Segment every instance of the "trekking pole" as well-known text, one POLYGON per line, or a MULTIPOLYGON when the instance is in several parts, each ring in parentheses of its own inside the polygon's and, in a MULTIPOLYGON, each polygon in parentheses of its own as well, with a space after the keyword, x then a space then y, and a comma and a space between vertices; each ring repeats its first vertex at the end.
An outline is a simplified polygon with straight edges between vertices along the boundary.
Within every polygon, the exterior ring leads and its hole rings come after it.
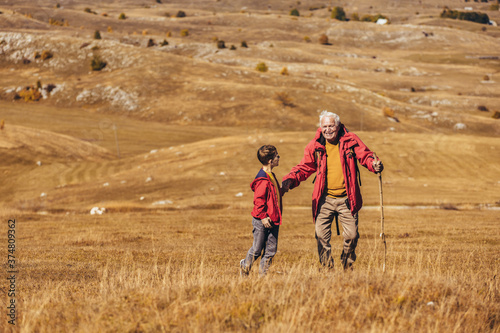
MULTIPOLYGON (((386 264, 386 257, 387 249, 385 236, 384 227, 384 220, 383 199, 382 180, 382 176, 380 171, 378 174, 379 182, 380 198, 381 218, 381 232, 380 236, 382 239, 384 246, 384 256, 383 271, 385 274, 386 264)), ((376 162, 379 161, 375 153, 373 155, 376 162)))

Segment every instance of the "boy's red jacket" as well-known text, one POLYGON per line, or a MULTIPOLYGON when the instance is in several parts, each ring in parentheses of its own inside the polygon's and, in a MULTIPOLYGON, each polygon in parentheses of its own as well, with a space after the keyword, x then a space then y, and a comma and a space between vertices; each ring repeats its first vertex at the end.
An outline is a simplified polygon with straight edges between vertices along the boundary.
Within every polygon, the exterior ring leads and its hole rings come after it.
POLYGON ((275 225, 281 225, 282 219, 281 213, 282 211, 281 199, 278 207, 277 196, 278 194, 282 198, 281 188, 279 183, 277 180, 278 190, 277 192, 276 189, 267 173, 262 168, 252 182, 250 186, 254 194, 254 207, 251 214, 254 217, 258 219, 263 219, 269 217, 275 225))
MULTIPOLYGON (((358 136, 348 131, 342 124, 339 130, 339 149, 343 174, 345 183, 348 201, 352 215, 358 212, 362 206, 362 199, 358 179, 358 173, 356 160, 370 171, 375 173, 372 163, 374 159, 373 154, 359 138, 358 136)), ((289 179, 292 181, 290 189, 297 187, 303 181, 316 172, 316 176, 312 198, 312 206, 313 220, 316 220, 319 201, 325 190, 326 183, 327 163, 326 149, 325 148, 326 141, 319 127, 314 139, 309 142, 304 151, 304 156, 299 164, 292 168, 289 174, 283 177, 283 181, 289 179)))

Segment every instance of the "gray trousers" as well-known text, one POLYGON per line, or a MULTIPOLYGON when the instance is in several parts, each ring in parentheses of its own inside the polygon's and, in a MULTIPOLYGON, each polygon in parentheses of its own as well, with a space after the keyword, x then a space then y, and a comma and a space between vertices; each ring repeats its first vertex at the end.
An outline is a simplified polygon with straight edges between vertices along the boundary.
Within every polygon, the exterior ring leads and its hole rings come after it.
POLYGON ((264 227, 261 220, 256 218, 252 218, 253 232, 253 236, 254 238, 252 247, 249 250, 242 264, 242 266, 249 272, 255 260, 256 260, 262 255, 259 271, 261 275, 265 275, 272 262, 273 258, 277 252, 279 225, 276 225, 269 229, 264 227))
POLYGON ((335 198, 327 196, 323 196, 320 200, 318 208, 318 214, 315 223, 315 229, 318 249, 319 259, 322 265, 332 268, 334 263, 331 253, 331 247, 330 243, 332 232, 332 222, 334 224, 335 214, 338 214, 338 219, 342 226, 343 230, 342 234, 344 239, 341 259, 344 260, 344 265, 350 266, 356 259, 355 251, 359 237, 358 228, 358 214, 352 215, 350 210, 347 206, 346 201, 347 197, 339 198, 335 198))

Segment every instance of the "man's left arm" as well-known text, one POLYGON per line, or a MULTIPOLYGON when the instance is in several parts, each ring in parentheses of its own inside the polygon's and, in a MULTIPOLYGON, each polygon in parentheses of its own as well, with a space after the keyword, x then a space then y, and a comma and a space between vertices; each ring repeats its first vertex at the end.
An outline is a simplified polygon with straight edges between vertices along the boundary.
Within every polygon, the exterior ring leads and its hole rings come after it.
POLYGON ((370 171, 374 173, 378 173, 382 171, 384 167, 382 161, 375 159, 374 153, 362 142, 360 138, 356 136, 357 145, 355 145, 354 150, 357 158, 361 165, 365 167, 370 171))

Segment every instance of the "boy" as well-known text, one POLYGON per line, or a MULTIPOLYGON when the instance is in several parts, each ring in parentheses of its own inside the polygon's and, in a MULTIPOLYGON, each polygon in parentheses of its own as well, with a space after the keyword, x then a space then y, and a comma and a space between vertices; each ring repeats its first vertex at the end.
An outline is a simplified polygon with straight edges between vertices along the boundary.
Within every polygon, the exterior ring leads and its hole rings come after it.
POLYGON ((248 251, 246 258, 240 261, 240 273, 242 277, 248 275, 254 261, 262 255, 259 269, 261 276, 265 275, 277 250, 279 227, 281 225, 282 199, 281 187, 276 177, 272 171, 273 168, 279 165, 279 157, 276 147, 269 145, 261 146, 256 154, 263 166, 251 184, 251 188, 254 193, 254 207, 252 213, 253 235, 254 239, 252 247, 248 251))

